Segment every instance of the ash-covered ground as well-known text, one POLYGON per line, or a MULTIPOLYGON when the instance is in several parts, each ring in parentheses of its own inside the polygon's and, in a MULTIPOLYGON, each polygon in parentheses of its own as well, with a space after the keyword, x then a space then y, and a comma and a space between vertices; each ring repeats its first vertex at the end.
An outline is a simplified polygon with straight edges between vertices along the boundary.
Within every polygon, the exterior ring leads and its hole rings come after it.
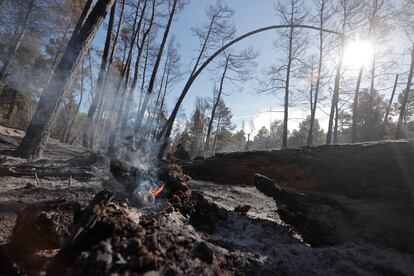
POLYGON ((364 239, 353 240, 329 245, 310 245, 305 242, 300 230, 282 220, 277 208, 285 208, 284 204, 260 192, 250 183, 243 185, 226 185, 194 180, 184 183, 192 192, 174 191, 169 196, 160 197, 154 205, 138 208, 134 207, 124 198, 109 191, 101 192, 111 178, 108 159, 80 148, 65 145, 52 141, 43 159, 33 162, 12 157, 10 153, 23 135, 4 128, 0 134, 0 182, 0 240, 1 246, 0 275, 42 274, 57 275, 78 275, 82 274, 101 275, 115 273, 176 275, 344 275, 411 275, 414 270, 414 257, 412 253, 364 239), (16 228, 16 220, 19 213, 20 218, 16 228))

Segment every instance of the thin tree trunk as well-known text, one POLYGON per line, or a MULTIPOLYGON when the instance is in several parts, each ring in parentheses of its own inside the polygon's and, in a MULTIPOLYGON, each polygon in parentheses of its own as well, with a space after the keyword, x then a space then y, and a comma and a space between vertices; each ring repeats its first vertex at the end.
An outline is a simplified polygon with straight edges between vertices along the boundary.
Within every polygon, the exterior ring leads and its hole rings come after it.
POLYGON ((412 83, 413 79, 414 67, 414 43, 413 46, 411 50, 411 60, 409 73, 405 90, 404 91, 403 99, 401 104, 399 117, 396 134, 396 139, 400 139, 403 138, 403 128, 404 118, 406 111, 408 101, 412 83))
MULTIPOLYGON (((138 36, 140 34, 143 20, 145 16, 146 7, 147 7, 148 0, 145 0, 140 17, 139 21, 137 22, 138 13, 140 4, 139 4, 137 8, 135 20, 133 30, 135 30, 135 33, 133 33, 133 37, 131 40, 131 42, 129 50, 127 62, 127 66, 124 68, 124 72, 122 74, 121 78, 126 74, 126 75, 124 83, 124 94, 126 91, 127 85, 130 73, 130 69, 132 61, 133 53, 134 49, 135 41, 139 41, 138 36)), ((142 55, 142 53, 143 52, 138 49, 137 61, 139 64, 140 56, 140 51, 142 55)), ((120 109, 121 113, 122 115, 122 109, 120 109)))
POLYGON ((213 156, 215 152, 215 150, 217 138, 218 133, 220 125, 221 118, 219 117, 216 130, 215 136, 213 142, 211 154, 211 156, 213 156))
POLYGON ((388 106, 387 107, 384 118, 383 125, 382 134, 382 138, 384 138, 389 115, 391 110, 392 105, 396 90, 398 84, 399 74, 396 74, 395 79, 394 85, 392 91, 388 106))
POLYGON ((111 109, 111 113, 113 117, 106 132, 110 135, 111 143, 115 143, 118 137, 119 137, 120 131, 117 126, 121 127, 120 126, 124 107, 126 88, 127 90, 128 81, 134 48, 136 39, 137 39, 145 13, 146 7, 148 1, 145 0, 141 15, 138 21, 139 13, 139 8, 141 4, 140 1, 136 9, 134 21, 132 29, 133 30, 131 40, 129 47, 126 63, 122 71, 117 83, 115 87, 115 98, 111 109), (114 127, 118 129, 114 132, 114 127))
MULTIPOLYGON (((127 106, 124 111, 124 113, 122 123, 122 132, 125 135, 127 124, 127 122, 131 108, 132 108, 134 91, 135 91, 138 80, 139 73, 139 69, 141 62, 142 56, 147 38, 152 28, 154 20, 155 14, 155 5, 156 1, 153 1, 151 17, 148 28, 146 30, 143 35, 140 46, 137 41, 138 52, 135 64, 135 68, 133 80, 130 88, 128 97, 127 106)), ((139 106, 140 108, 142 98, 142 94, 141 92, 140 98, 140 102, 139 106)), ((146 64, 145 65, 145 70, 146 72, 146 68, 147 64, 146 64)), ((147 63, 147 59, 146 57, 146 62, 147 63)))
POLYGON ((15 152, 17 156, 37 158, 41 157, 56 118, 57 112, 62 101, 65 96, 70 85, 79 69, 80 64, 89 48, 95 35, 102 23, 108 11, 112 6, 115 0, 99 0, 80 28, 78 33, 72 35, 64 54, 50 82, 43 92, 36 111, 27 129, 26 134, 21 143, 17 148, 15 152))
POLYGON ((334 90, 333 99, 331 105, 331 109, 329 119, 327 135, 326 140, 326 144, 331 144, 332 140, 332 131, 335 113, 336 108, 339 98, 339 94, 341 70, 342 58, 342 53, 336 69, 336 74, 335 79, 334 90))
POLYGON ((157 118, 157 119, 154 131, 154 137, 156 137, 159 126, 160 121, 162 112, 164 106, 167 89, 169 81, 170 70, 171 68, 168 69, 168 70, 166 83, 164 87, 163 95, 161 101, 159 111, 157 118))
POLYGON ((373 60, 371 70, 371 74, 370 91, 368 105, 368 110, 367 127, 368 125, 367 138, 369 140, 375 140, 377 136, 375 132, 375 128, 373 120, 373 110, 372 110, 375 85, 375 79, 376 63, 376 59, 375 50, 374 48, 373 60))
MULTIPOLYGON (((138 81, 139 74, 139 70, 141 63, 142 55, 144 51, 145 45, 145 44, 154 24, 155 12, 155 7, 156 1, 153 1, 150 20, 147 28, 143 34, 140 44, 138 40, 137 41, 138 52, 135 64, 135 69, 133 81, 131 85, 131 90, 133 93, 135 89, 138 81)), ((144 29, 146 25, 144 21, 144 29)))
POLYGON ((165 63, 163 72, 161 80, 160 85, 158 92, 157 98, 155 102, 154 112, 152 114, 152 120, 155 119, 156 114, 157 110, 158 104, 160 100, 164 85, 166 78, 167 71, 168 71, 167 67, 168 59, 168 55, 165 62, 165 63))
MULTIPOLYGON (((333 101, 332 99, 330 114, 329 118, 327 134, 326 139, 326 144, 331 144, 332 140, 332 131, 335 112, 335 110, 338 104, 339 98, 340 81, 343 57, 343 53, 345 41, 345 37, 343 33, 342 35, 340 44, 339 57, 338 64, 337 64, 334 88, 333 101)), ((345 30, 346 22, 346 17, 343 21, 342 26, 342 32, 346 31, 345 30)))
POLYGON ((108 94, 110 89, 106 88, 111 71, 112 73, 112 68, 115 50, 116 48, 122 23, 123 16, 125 8, 125 0, 122 0, 120 13, 117 26, 116 31, 109 58, 102 87, 102 96, 98 104, 97 119, 93 133, 93 143, 92 141, 93 148, 102 141, 102 132, 100 136, 97 134, 101 132, 101 125, 103 117, 104 111, 107 107, 107 100, 108 94))
MULTIPOLYGON (((364 65, 362 64, 359 71, 356 86, 353 105, 352 122, 352 128, 351 139, 352 143, 356 143, 357 141, 357 123, 359 114, 358 113, 358 109, 359 95, 361 82, 364 69, 364 65)), ((370 21, 368 33, 368 37, 372 37, 373 27, 373 19, 370 20, 370 21)), ((375 11, 373 16, 377 15, 376 14, 376 11, 375 11)))
MULTIPOLYGON (((65 135, 63 143, 69 143, 70 133, 71 135, 72 130, 77 118, 82 103, 84 90, 84 77, 82 72, 81 77, 81 83, 80 96, 78 104, 76 109, 73 115, 70 123, 68 128, 66 136, 65 135)), ((83 68, 83 65, 82 66, 83 68)))
MULTIPOLYGON (((142 77, 140 89, 140 96, 138 106, 137 118, 139 116, 142 105, 142 101, 144 96, 144 92, 146 77, 146 72, 148 67, 149 53, 149 42, 147 45, 145 59, 142 75, 142 77)), ((137 129, 136 125, 135 127, 135 131, 137 129)), ((135 120, 137 121, 137 119, 135 120)))
POLYGON ((325 1, 322 1, 322 4, 319 15, 320 25, 319 24, 320 29, 319 34, 319 57, 318 64, 317 77, 315 87, 314 101, 312 106, 312 102, 311 104, 311 113, 309 131, 307 141, 307 145, 309 146, 313 145, 314 135, 314 126, 317 106, 319 94, 321 78, 323 62, 324 42, 322 29, 324 28, 324 18, 323 18, 325 7, 325 1))
POLYGON ((90 49, 89 48, 88 53, 89 72, 90 82, 90 92, 92 95, 96 95, 94 90, 94 86, 93 73, 92 57, 90 49))
MULTIPOLYGON (((288 60, 286 72, 285 86, 284 107, 284 123, 283 128, 282 143, 282 147, 287 147, 288 137, 288 117, 289 99, 290 77, 291 71, 293 43, 293 27, 291 27, 290 30, 289 37, 288 60)), ((293 16, 293 10, 292 12, 292 16, 293 16)), ((290 19, 293 20, 292 18, 290 19)))
POLYGON ((13 59, 17 52, 20 47, 21 43, 26 32, 31 12, 32 12, 35 2, 35 0, 30 0, 27 12, 26 12, 21 28, 20 32, 14 42, 14 44, 11 48, 11 51, 6 55, 6 59, 4 61, 3 66, 0 72, 0 77, 4 77, 6 74, 13 59))
POLYGON ((204 148, 204 153, 207 154, 209 146, 209 141, 215 114, 217 107, 220 101, 221 95, 223 90, 223 86, 227 71, 230 58, 230 55, 226 57, 226 60, 223 72, 220 80, 220 84, 219 89, 217 94, 217 98, 214 104, 213 104, 211 116, 209 122, 205 141, 204 148))
POLYGON ((142 108, 141 109, 137 118, 136 127, 136 131, 137 131, 141 128, 143 118, 153 91, 156 78, 158 70, 166 43, 168 38, 174 16, 176 12, 176 8, 177 6, 178 0, 174 0, 172 8, 169 17, 167 25, 164 31, 163 37, 157 57, 153 68, 151 77, 149 81, 147 92, 144 99, 142 108))
POLYGON ((356 143, 357 141, 357 127, 358 113, 358 109, 359 95, 361 82, 364 68, 361 66, 358 76, 356 86, 355 92, 353 105, 352 122, 352 132, 351 137, 352 135, 351 141, 352 143, 356 143))
POLYGON ((116 2, 115 2, 111 9, 107 32, 106 37, 105 44, 102 56, 102 59, 98 76, 97 85, 96 95, 93 97, 91 105, 88 111, 83 130, 83 139, 82 143, 84 147, 91 148, 93 143, 93 119, 95 115, 97 107, 103 96, 103 84, 105 73, 107 68, 109 52, 112 38, 112 31, 114 23, 115 14, 116 8, 116 2))
POLYGON ((335 108, 335 118, 334 131, 333 144, 337 144, 338 142, 338 133, 339 117, 339 112, 338 103, 339 105, 338 100, 335 108))
POLYGON ((317 96, 318 97, 317 89, 319 89, 319 84, 321 69, 321 57, 322 59, 321 53, 320 53, 318 65, 318 72, 317 81, 315 85, 315 95, 313 95, 314 86, 313 84, 314 66, 313 62, 313 58, 312 58, 311 79, 310 77, 311 82, 310 95, 310 103, 311 115, 310 119, 308 137, 307 142, 307 146, 311 146, 313 143, 313 132, 316 109, 317 96))

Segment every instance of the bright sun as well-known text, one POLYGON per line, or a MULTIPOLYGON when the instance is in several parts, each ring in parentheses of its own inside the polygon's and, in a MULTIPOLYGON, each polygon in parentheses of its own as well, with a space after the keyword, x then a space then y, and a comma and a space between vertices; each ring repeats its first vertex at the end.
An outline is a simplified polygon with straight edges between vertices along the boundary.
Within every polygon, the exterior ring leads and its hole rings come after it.
POLYGON ((354 68, 358 68, 362 65, 368 64, 371 59, 372 61, 372 56, 373 52, 372 47, 368 42, 360 40, 356 41, 354 41, 349 43, 345 48, 344 57, 344 64, 348 67, 354 68))

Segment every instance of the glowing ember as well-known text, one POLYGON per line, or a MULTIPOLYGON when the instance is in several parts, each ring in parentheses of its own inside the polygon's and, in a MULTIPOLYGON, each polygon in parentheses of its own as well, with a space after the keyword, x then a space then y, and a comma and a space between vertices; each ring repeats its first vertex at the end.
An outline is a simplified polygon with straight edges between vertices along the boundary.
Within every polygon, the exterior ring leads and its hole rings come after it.
POLYGON ((158 197, 156 196, 158 195, 162 192, 164 188, 164 184, 162 185, 158 188, 153 190, 151 193, 154 198, 158 197))

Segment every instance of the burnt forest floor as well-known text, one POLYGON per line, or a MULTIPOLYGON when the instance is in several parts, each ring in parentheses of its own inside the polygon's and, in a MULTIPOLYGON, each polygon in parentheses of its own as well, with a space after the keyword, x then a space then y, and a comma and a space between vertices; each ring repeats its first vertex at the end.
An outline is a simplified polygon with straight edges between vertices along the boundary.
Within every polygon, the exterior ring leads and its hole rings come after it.
MULTIPOLYGON (((154 250, 155 254, 161 261, 147 269, 169 275, 196 274, 297 275, 412 275, 414 268, 414 256, 409 253, 378 245, 361 240, 337 245, 313 247, 305 243, 293 227, 286 224, 281 220, 277 212, 278 207, 274 199, 266 196, 249 183, 245 185, 220 185, 202 181, 192 180, 187 183, 197 198, 202 199, 202 210, 197 210, 196 215, 205 211, 207 219, 198 219, 194 223, 194 218, 180 207, 171 208, 166 212, 157 215, 157 227, 151 226, 156 229, 158 244, 154 250), (167 259, 173 255, 174 262, 167 259)), ((33 162, 9 156, 25 133, 0 126, 0 247, 9 243, 15 225, 18 211, 26 207, 52 201, 77 202, 84 209, 110 178, 108 159, 103 156, 89 152, 82 148, 62 144, 51 140, 43 159, 33 162)), ((159 205, 170 204, 165 200, 152 207, 147 207, 142 210, 127 207, 129 216, 145 217, 158 212, 159 205)), ((37 268, 30 273, 30 269, 13 271, 35 274, 44 268, 37 268)), ((96 276, 107 270, 94 271, 81 271, 96 276)), ((113 248, 110 254, 119 254, 115 242, 111 240, 113 248)), ((146 271, 139 267, 138 274, 142 274, 146 271)), ((126 206, 122 202, 116 201, 119 206, 126 206)), ((92 249, 88 252, 94 252, 98 249, 92 249)), ((101 248, 107 244, 100 243, 101 248)), ((0 269, 0 275, 5 272, 0 269)))

